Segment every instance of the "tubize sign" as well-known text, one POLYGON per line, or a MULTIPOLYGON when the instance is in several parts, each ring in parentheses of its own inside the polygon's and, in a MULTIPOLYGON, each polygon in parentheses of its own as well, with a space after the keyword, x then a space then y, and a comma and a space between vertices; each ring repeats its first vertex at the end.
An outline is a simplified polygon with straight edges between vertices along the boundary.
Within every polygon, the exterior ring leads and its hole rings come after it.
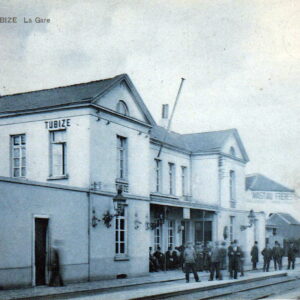
POLYGON ((50 130, 53 129, 66 129, 66 128, 71 126, 71 119, 56 119, 58 120, 45 121, 45 128, 50 130))

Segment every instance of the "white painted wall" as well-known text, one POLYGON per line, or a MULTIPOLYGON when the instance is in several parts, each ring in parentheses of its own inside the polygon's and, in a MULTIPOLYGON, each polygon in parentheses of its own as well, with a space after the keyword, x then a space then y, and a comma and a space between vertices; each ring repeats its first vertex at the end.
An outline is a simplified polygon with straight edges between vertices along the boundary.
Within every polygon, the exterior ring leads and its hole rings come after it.
POLYGON ((85 187, 89 186, 89 167, 90 163, 89 150, 89 109, 80 109, 78 110, 68 110, 29 115, 18 116, 4 119, 0 119, 0 137, 1 141, 0 148, 0 176, 11 177, 10 142, 10 136, 18 134, 26 134, 26 178, 30 180, 34 180, 42 182, 49 182, 48 178, 50 173, 49 160, 50 151, 49 146, 49 131, 45 126, 45 121, 64 119, 70 119, 71 126, 66 128, 67 136, 67 167, 68 179, 58 180, 50 180, 52 182, 81 187, 85 187))
MULTIPOLYGON (((162 164, 162 187, 161 194, 169 194, 169 163, 174 163, 175 167, 175 196, 182 197, 182 188, 181 167, 183 166, 187 167, 186 174, 186 189, 190 196, 190 177, 191 171, 190 160, 189 155, 181 152, 168 149, 165 147, 163 147, 160 157, 162 164)), ((155 192, 156 188, 155 181, 156 176, 155 173, 155 159, 157 157, 159 150, 159 146, 152 144, 150 144, 151 149, 149 162, 150 188, 150 192, 155 192)))

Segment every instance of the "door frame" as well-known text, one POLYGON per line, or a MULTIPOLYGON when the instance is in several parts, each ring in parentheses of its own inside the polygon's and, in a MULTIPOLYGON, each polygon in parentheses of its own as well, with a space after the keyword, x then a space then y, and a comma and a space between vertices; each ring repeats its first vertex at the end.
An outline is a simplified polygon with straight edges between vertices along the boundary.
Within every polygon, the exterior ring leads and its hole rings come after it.
MULTIPOLYGON (((33 214, 32 217, 32 249, 31 253, 32 267, 32 286, 36 286, 36 281, 35 254, 35 220, 38 219, 47 219, 48 221, 47 231, 47 235, 46 239, 47 243, 46 248, 47 248, 47 252, 49 255, 50 245, 50 233, 51 235, 50 228, 50 215, 42 214, 33 214)), ((46 262, 46 282, 48 282, 48 266, 46 262)))

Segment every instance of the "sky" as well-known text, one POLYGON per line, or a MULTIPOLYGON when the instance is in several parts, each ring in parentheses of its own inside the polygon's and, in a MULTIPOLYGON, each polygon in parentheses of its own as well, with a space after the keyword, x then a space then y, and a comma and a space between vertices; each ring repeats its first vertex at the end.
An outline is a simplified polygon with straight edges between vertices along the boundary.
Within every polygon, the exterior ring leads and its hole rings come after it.
POLYGON ((261 173, 297 191, 300 195, 300 84, 300 0, 294 0, 180 0, 149 1, 137 0, 92 0, 78 1, 0 0, 0 16, 18 17, 18 24, 0 24, 0 94, 2 95, 92 81, 127 72, 157 122, 160 118, 162 104, 167 103, 173 106, 182 76, 186 78, 172 124, 172 130, 183 133, 210 131, 237 128, 250 158, 246 168, 247 173, 261 173), (51 23, 35 23, 35 17, 49 18, 51 23), (32 18, 33 23, 24 23, 24 18, 32 18))

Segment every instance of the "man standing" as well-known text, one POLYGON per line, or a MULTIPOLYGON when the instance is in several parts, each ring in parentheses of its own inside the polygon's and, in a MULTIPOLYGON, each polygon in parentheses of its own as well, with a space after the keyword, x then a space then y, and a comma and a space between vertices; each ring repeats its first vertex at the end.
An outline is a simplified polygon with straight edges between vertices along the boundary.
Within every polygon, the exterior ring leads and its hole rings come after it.
POLYGON ((294 269, 295 267, 295 263, 297 251, 297 249, 293 242, 290 242, 290 244, 288 250, 287 257, 288 255, 288 271, 290 268, 294 269))
POLYGON ((266 246, 261 253, 263 256, 264 260, 263 271, 265 272, 269 272, 270 260, 271 262, 272 256, 272 250, 269 245, 270 244, 266 244, 266 246))
POLYGON ((241 258, 242 256, 242 252, 238 244, 237 240, 234 240, 232 252, 232 266, 233 278, 236 279, 237 279, 237 274, 240 269, 241 258))
POLYGON ((214 277, 214 273, 216 272, 216 279, 222 280, 222 276, 220 270, 220 266, 221 258, 219 246, 218 242, 216 240, 214 248, 213 246, 211 250, 211 260, 210 273, 210 277, 209 281, 212 281, 214 277))
POLYGON ((200 281, 198 275, 196 271, 196 253, 193 247, 191 242, 190 241, 187 245, 187 247, 184 251, 183 256, 185 267, 185 274, 187 284, 189 281, 189 275, 190 271, 192 271, 194 275, 195 281, 198 282, 200 281))
POLYGON ((252 266, 252 270, 257 270, 257 263, 259 260, 259 256, 258 243, 256 240, 252 248, 250 253, 251 255, 252 266))
POLYGON ((272 251, 273 251, 274 268, 276 271, 277 269, 277 265, 280 271, 282 268, 282 254, 283 256, 282 250, 279 243, 277 242, 279 241, 275 241, 275 246, 274 246, 272 251))
POLYGON ((228 247, 228 269, 230 277, 231 278, 233 278, 233 253, 234 255, 233 250, 234 243, 232 240, 231 243, 228 247))

